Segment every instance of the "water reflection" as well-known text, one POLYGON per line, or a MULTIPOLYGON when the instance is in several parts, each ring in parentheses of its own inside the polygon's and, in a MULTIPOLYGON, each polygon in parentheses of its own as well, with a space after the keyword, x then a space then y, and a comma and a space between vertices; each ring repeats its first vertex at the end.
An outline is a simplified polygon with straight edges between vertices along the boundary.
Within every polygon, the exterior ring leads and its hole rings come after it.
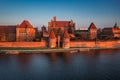
POLYGON ((109 80, 119 80, 120 78, 118 74, 120 74, 120 54, 120 50, 98 50, 94 51, 87 51, 76 53, 48 53, 26 54, 12 55, 0 54, 0 80, 39 80, 39 79, 44 80, 109 80))
POLYGON ((24 70, 29 68, 31 61, 32 55, 28 54, 20 54, 16 56, 16 61, 20 63, 18 63, 19 67, 20 67, 24 70))

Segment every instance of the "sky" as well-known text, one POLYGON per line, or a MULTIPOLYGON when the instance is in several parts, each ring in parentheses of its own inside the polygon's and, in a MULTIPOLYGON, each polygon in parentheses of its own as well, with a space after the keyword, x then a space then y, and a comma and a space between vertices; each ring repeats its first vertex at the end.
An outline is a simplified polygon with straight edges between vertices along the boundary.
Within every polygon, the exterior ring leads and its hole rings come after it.
POLYGON ((98 28, 109 27, 113 27, 116 21, 119 27, 120 25, 120 0, 0 0, 0 25, 13 25, 20 24, 23 20, 27 20, 35 27, 39 27, 39 28, 43 25, 48 26, 48 22, 55 16, 57 17, 57 20, 64 20, 62 21, 70 20, 72 19, 76 24, 77 29, 78 28, 83 27, 89 27, 90 23, 92 22, 96 23, 95 24, 98 28))

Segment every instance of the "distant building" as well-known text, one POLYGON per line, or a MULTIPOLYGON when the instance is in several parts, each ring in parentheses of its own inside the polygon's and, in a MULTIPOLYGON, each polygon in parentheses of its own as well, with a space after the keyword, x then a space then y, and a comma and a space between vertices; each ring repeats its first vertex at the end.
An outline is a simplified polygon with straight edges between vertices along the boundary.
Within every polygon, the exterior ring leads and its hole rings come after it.
POLYGON ((34 27, 33 29, 33 26, 28 22, 30 21, 25 20, 19 25, 17 25, 16 30, 16 41, 33 41, 35 38, 35 31, 36 31, 34 27))
POLYGON ((55 16, 52 21, 51 19, 50 23, 49 21, 48 24, 48 30, 49 34, 52 29, 55 33, 55 34, 60 35, 64 33, 64 31, 69 29, 70 26, 74 31, 75 29, 75 24, 72 20, 70 21, 57 21, 55 16))
POLYGON ((89 33, 89 39, 92 39, 90 40, 97 38, 97 28, 94 23, 91 23, 88 29, 89 33))
POLYGON ((42 38, 49 37, 49 34, 45 26, 43 25, 41 28, 41 36, 42 38))
POLYGON ((104 28, 103 28, 101 33, 100 36, 101 39, 109 39, 114 37, 114 34, 112 30, 114 28, 110 27, 106 27, 104 28))
POLYGON ((0 41, 16 41, 16 26, 4 25, 0 25, 0 41))
POLYGON ((120 29, 117 25, 117 24, 116 22, 112 30, 114 35, 114 38, 120 38, 120 29))
POLYGON ((88 28, 81 28, 75 31, 76 37, 79 37, 77 38, 81 39, 85 40, 89 38, 88 28))
POLYGON ((97 28, 94 23, 91 23, 89 27, 90 28, 80 28, 80 29, 75 31, 76 38, 77 37, 80 39, 87 40, 91 39, 90 40, 96 39, 94 38, 97 38, 97 28))
POLYGON ((120 38, 120 29, 117 25, 117 23, 114 23, 116 24, 112 27, 106 27, 102 29, 102 31, 101 36, 104 38, 120 38))
POLYGON ((36 33, 36 29, 34 28, 33 27, 29 22, 30 21, 24 20, 20 25, 12 26, 0 26, 0 41, 8 41, 9 43, 9 41, 13 42, 18 41, 33 41, 35 38, 36 33))
POLYGON ((70 21, 57 21, 55 16, 54 19, 49 22, 48 23, 48 29, 44 26, 41 27, 41 30, 38 30, 38 28, 34 28, 30 23, 29 21, 25 20, 19 25, 12 26, 10 25, 0 25, 0 42, 16 42, 14 41, 21 42, 38 41, 38 42, 40 41, 45 43, 46 47, 55 48, 55 47, 70 48, 71 44, 72 41, 76 42, 71 45, 79 45, 75 43, 79 41, 77 40, 83 40, 80 42, 87 40, 85 41, 95 40, 93 41, 100 40, 107 40, 116 39, 120 39, 120 29, 117 25, 117 23, 112 27, 106 27, 102 29, 97 29, 97 28, 93 22, 92 22, 88 28, 81 28, 77 30, 75 30, 75 24, 72 20, 70 21))

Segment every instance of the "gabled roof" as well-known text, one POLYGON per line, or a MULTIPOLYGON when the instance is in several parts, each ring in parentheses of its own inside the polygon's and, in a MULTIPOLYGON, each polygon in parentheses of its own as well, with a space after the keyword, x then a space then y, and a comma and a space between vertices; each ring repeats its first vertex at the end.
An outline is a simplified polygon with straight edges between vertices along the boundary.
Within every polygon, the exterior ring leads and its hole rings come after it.
POLYGON ((97 28, 93 22, 92 22, 89 27, 88 29, 90 30, 91 29, 97 29, 97 28))
POLYGON ((33 27, 30 23, 29 21, 25 20, 18 26, 16 27, 19 28, 33 28, 33 27))
POLYGON ((50 33, 49 38, 53 38, 52 39, 56 38, 54 31, 52 30, 50 33))
POLYGON ((68 33, 67 30, 64 32, 64 34, 63 38, 70 38, 68 33))

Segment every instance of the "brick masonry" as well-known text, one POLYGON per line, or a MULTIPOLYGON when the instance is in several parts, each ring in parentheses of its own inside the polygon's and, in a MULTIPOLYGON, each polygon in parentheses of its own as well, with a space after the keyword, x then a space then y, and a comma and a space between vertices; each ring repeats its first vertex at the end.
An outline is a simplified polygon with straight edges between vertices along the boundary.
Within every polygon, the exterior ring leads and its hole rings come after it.
POLYGON ((0 47, 14 47, 12 48, 19 47, 25 47, 28 48, 26 47, 30 48, 39 47, 43 48, 41 47, 46 47, 46 42, 42 41, 44 42, 0 42, 0 47))
MULTIPOLYGON (((107 48, 113 48, 120 47, 120 40, 116 40, 118 41, 96 41, 98 42, 92 41, 73 41, 75 42, 71 41, 70 42, 70 47, 89 47, 93 48, 94 47, 107 48)), ((40 48, 44 47, 48 47, 46 46, 46 42, 42 41, 43 42, 0 42, 0 47, 14 47, 12 48, 17 47, 26 47, 30 48, 31 46, 31 48, 38 47, 42 47, 40 48)))
POLYGON ((78 41, 72 42, 71 40, 70 44, 70 47, 92 47, 90 48, 94 47, 105 48, 113 48, 120 47, 120 40, 116 40, 118 41, 96 41, 98 42, 92 41, 78 41))

